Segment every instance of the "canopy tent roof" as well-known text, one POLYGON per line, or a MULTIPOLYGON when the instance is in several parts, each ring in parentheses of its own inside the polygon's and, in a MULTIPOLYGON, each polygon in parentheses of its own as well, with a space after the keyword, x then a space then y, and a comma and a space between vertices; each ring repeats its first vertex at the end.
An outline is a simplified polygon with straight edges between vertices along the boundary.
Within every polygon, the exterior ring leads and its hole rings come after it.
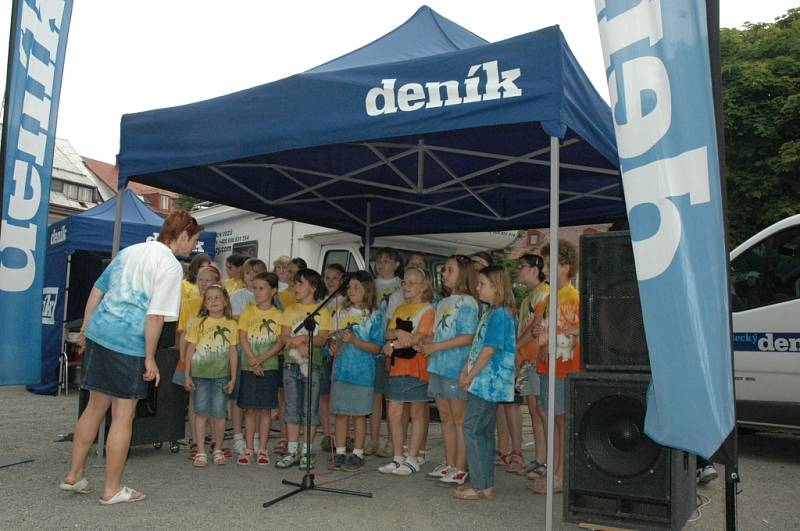
MULTIPOLYGON (((66 218, 50 225, 48 253, 63 252, 70 254, 78 250, 111 252, 116 205, 119 195, 93 208, 66 218)), ((121 229, 121 246, 125 247, 146 241, 160 230, 164 220, 154 212, 130 190, 124 189, 121 195, 123 199, 123 215, 121 229)), ((203 231, 200 238, 204 252, 213 256, 216 236, 215 232, 203 231)))
POLYGON ((203 102, 123 116, 121 125, 120 186, 129 179, 248 210, 373 236, 397 234, 498 230, 549 225, 550 136, 560 138, 561 223, 582 224, 623 218, 625 214, 610 110, 583 73, 557 26, 490 44, 425 7, 401 27, 360 50, 301 74, 203 102))

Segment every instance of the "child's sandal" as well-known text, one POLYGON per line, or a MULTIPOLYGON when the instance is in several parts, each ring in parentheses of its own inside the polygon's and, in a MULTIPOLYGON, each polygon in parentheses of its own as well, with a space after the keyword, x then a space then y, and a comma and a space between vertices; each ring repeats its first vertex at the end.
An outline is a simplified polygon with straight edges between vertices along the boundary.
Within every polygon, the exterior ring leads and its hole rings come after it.
POLYGON ((509 458, 510 454, 506 454, 498 450, 496 452, 495 461, 495 465, 508 465, 509 463, 509 458))
POLYGON ((223 450, 214 450, 212 456, 213 454, 213 463, 216 465, 223 465, 227 464, 227 460, 226 458, 223 450))
POLYGON ((203 452, 198 452, 195 456, 193 460, 193 466, 195 467, 204 468, 208 466, 208 461, 207 454, 203 452))
POLYGON ((190 447, 190 450, 188 455, 188 459, 193 461, 198 452, 198 448, 197 444, 192 443, 190 447))
POLYGON ((253 451, 250 449, 245 449, 239 456, 237 460, 237 465, 249 465, 251 462, 253 451))
POLYGON ((508 465, 506 469, 507 472, 517 474, 524 474, 524 463, 522 455, 523 454, 512 451, 508 457, 508 465))
POLYGON ((288 451, 288 440, 281 437, 275 445, 274 452, 279 455, 285 455, 288 451))
POLYGON ((257 461, 257 465, 265 466, 270 464, 270 461, 267 450, 263 449, 265 450, 259 450, 258 453, 257 461))
POLYGON ((534 480, 540 477, 545 477, 547 472, 547 465, 534 460, 525 468, 525 474, 528 479, 534 480))

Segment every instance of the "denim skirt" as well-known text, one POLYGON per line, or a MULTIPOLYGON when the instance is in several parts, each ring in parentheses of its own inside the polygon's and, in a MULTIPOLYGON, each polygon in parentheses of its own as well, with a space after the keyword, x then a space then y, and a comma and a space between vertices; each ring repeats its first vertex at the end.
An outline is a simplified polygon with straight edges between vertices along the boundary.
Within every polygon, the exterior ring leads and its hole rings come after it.
POLYGON ((261 376, 256 375, 253 371, 240 371, 240 386, 237 404, 242 409, 278 409, 278 388, 279 372, 276 370, 268 370, 261 376))
POLYGON ((332 384, 331 396, 332 404, 331 408, 334 414, 353 416, 365 416, 371 414, 372 410, 373 396, 373 388, 351 384, 342 381, 334 380, 332 384))
POLYGON ((428 382, 411 376, 390 376, 388 379, 388 384, 387 399, 398 402, 428 402, 428 382))
POLYGON ((145 362, 145 357, 133 356, 116 352, 96 343, 90 339, 86 337, 86 346, 83 356, 80 387, 84 389, 95 391, 117 398, 128 399, 142 399, 148 396, 148 383, 143 380, 145 362))

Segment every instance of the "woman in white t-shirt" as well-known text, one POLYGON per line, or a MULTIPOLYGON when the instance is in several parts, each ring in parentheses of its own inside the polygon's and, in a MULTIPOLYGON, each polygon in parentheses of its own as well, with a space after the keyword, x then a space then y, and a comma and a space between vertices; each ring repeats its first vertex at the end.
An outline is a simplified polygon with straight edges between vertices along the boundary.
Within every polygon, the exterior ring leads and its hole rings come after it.
POLYGON ((112 420, 106 444, 105 482, 100 503, 106 505, 144 500, 145 494, 122 485, 122 475, 131 438, 132 426, 137 401, 147 396, 148 383, 153 380, 158 386, 160 377, 155 358, 158 340, 165 320, 176 320, 180 308, 182 268, 175 256, 187 256, 194 248, 202 227, 184 210, 175 210, 166 218, 157 240, 134 245, 121 251, 96 281, 87 301, 84 316, 84 323, 79 340, 84 348, 81 387, 89 390, 89 402, 75 426, 70 469, 60 486, 62 490, 83 493, 93 492, 85 476, 86 459, 107 411, 111 408, 112 420))

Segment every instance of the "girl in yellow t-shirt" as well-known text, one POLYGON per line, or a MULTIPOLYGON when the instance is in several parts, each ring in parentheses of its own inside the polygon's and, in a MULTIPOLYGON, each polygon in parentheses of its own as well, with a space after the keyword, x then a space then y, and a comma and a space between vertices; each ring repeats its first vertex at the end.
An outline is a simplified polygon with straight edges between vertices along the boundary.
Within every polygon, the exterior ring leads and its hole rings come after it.
POLYGON ((244 356, 240 374, 240 386, 238 400, 238 405, 244 412, 246 447, 237 460, 239 465, 248 465, 253 459, 257 418, 258 418, 259 447, 257 451, 257 464, 264 466, 270 463, 267 449, 271 419, 271 412, 278 407, 279 368, 277 355, 284 348, 280 339, 282 312, 273 305, 273 298, 278 288, 278 277, 274 273, 260 272, 251 280, 251 289, 256 302, 244 308, 239 319, 239 340, 244 356))
MULTIPOLYGON (((207 467, 207 455, 205 451, 205 422, 211 420, 214 440, 219 442, 223 440, 227 410, 228 396, 233 390, 238 372, 238 358, 236 347, 238 342, 237 323, 231 317, 230 299, 225 289, 217 285, 207 287, 204 295, 203 304, 196 323, 192 326, 187 335, 188 346, 186 360, 185 388, 193 393, 193 399, 198 450, 193 462, 196 467, 207 467)), ((220 443, 213 452, 213 463, 222 466, 227 462, 220 443)))

